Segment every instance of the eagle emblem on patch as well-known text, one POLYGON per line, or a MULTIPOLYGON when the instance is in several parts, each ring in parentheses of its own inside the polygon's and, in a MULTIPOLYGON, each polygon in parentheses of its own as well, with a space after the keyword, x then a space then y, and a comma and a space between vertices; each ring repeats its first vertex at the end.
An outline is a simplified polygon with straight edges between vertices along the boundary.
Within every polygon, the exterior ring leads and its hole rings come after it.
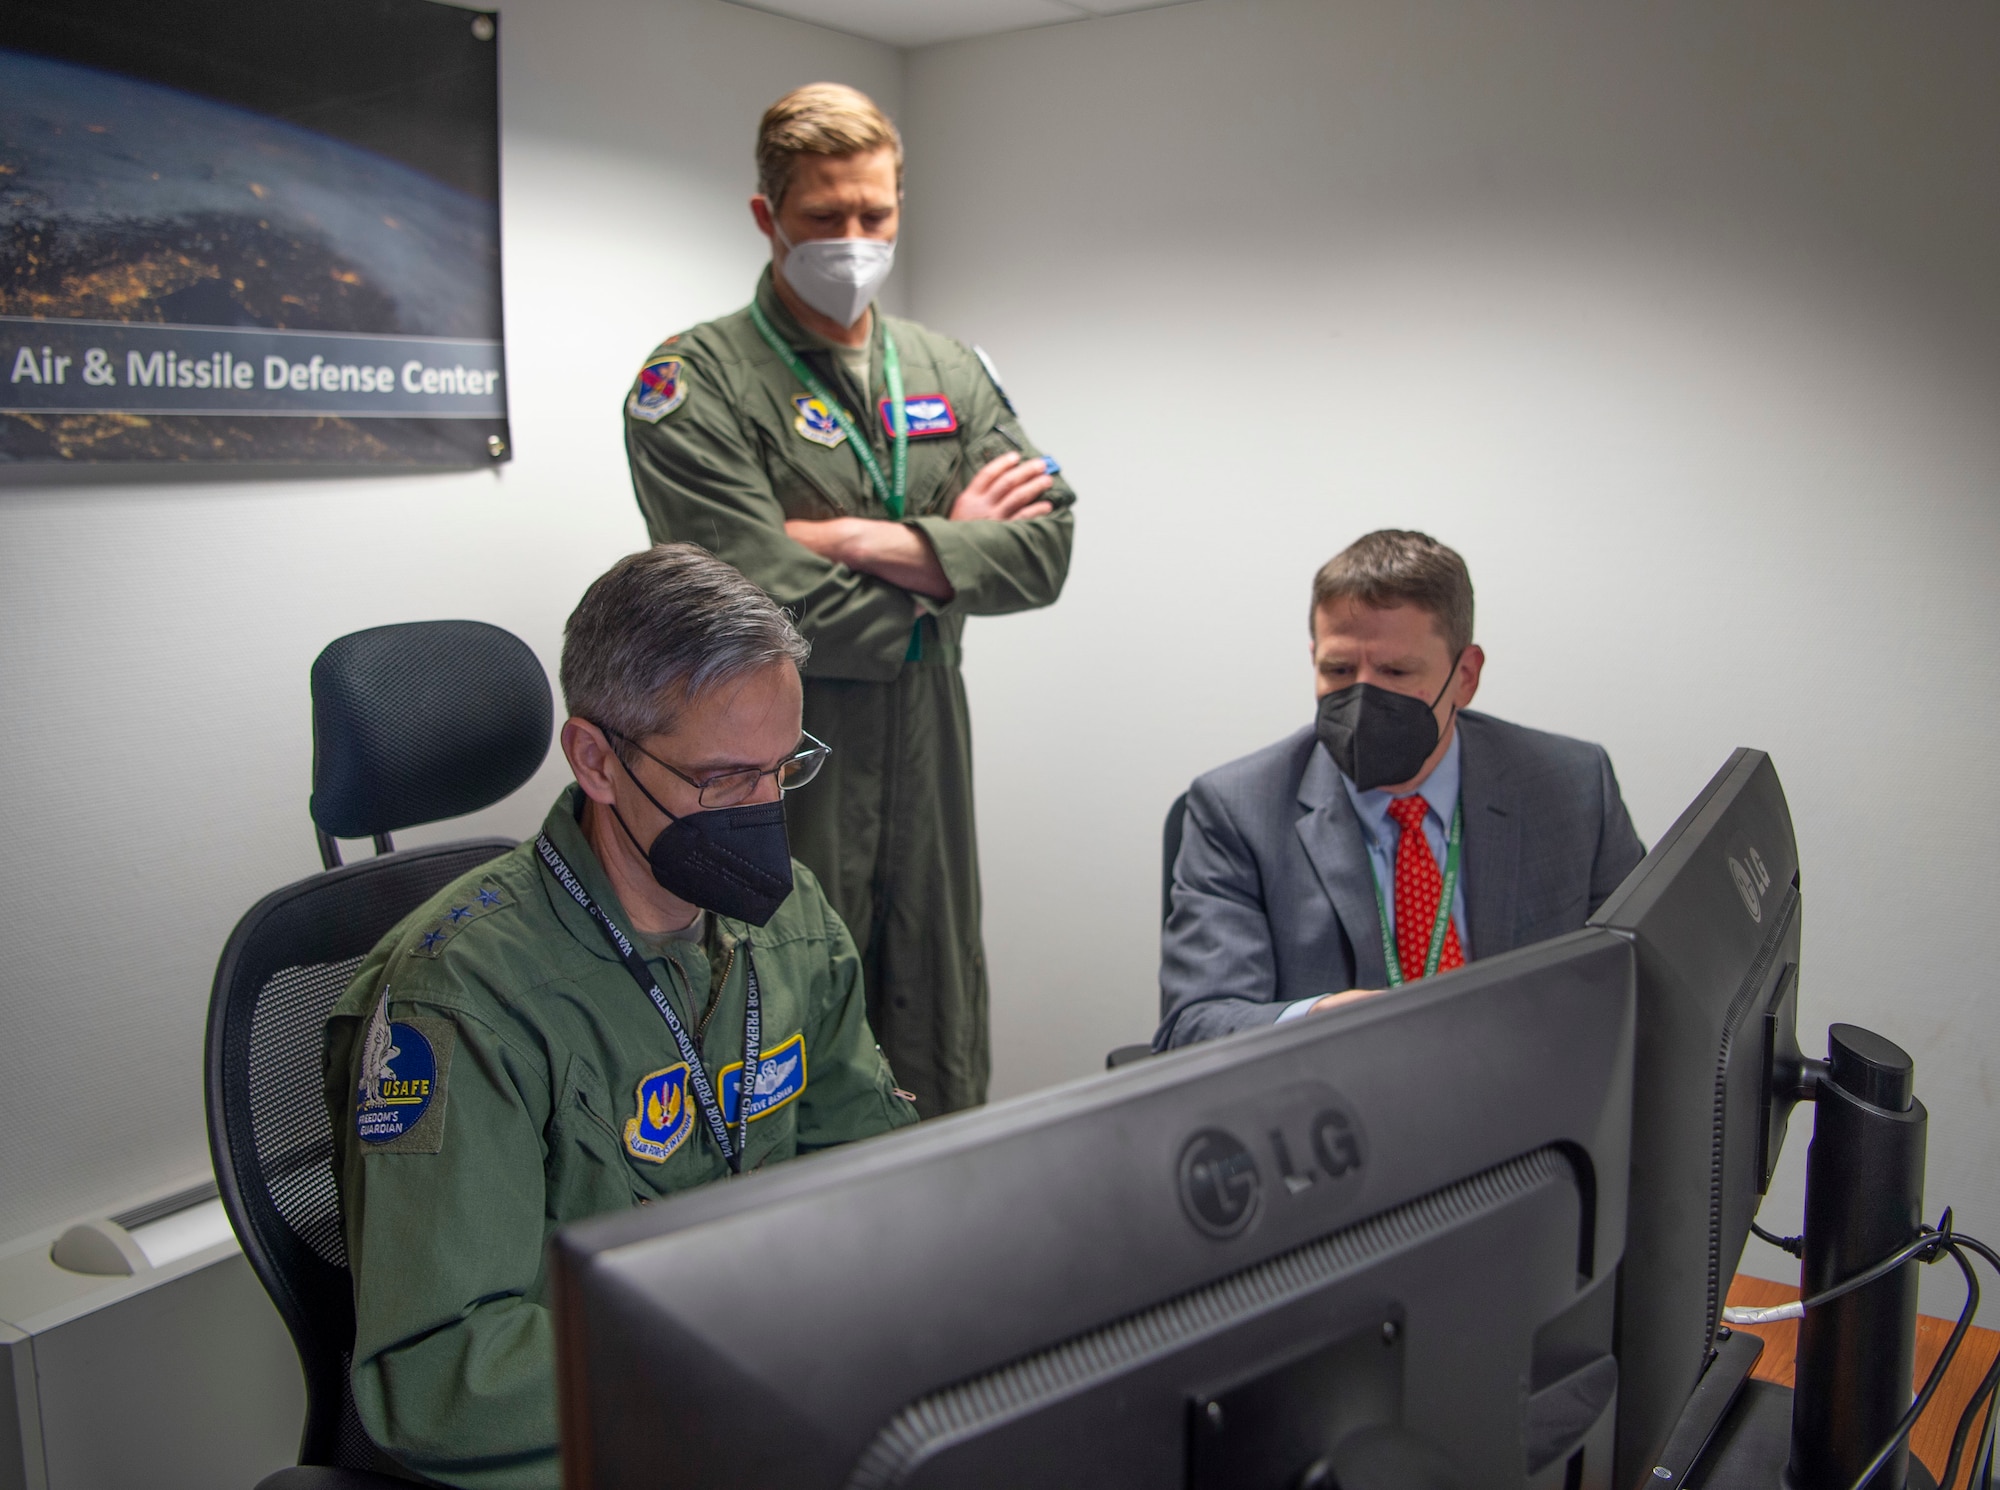
POLYGON ((431 1104, 438 1077, 436 1056, 428 1039, 411 1024, 386 1019, 387 991, 379 1001, 365 1036, 356 1112, 357 1136, 365 1143, 381 1145, 403 1136, 416 1126, 431 1104))
POLYGON ((662 357, 649 361, 640 371, 636 385, 628 401, 627 410, 632 417, 654 424, 683 403, 688 393, 682 358, 662 357))
POLYGON ((681 1063, 646 1075, 637 1086, 635 1115, 625 1123, 624 1145, 635 1158, 663 1164, 686 1140, 692 1129, 693 1117, 688 1089, 688 1065, 681 1063))
POLYGON ((830 448, 838 447, 848 436, 836 416, 821 399, 811 396, 801 396, 792 400, 798 412, 794 424, 795 430, 804 438, 830 448))
MULTIPOLYGON (((770 1051, 761 1055, 749 1112, 750 1120, 755 1121, 786 1105, 803 1091, 807 1083, 806 1052, 803 1033, 794 1035, 770 1051)), ((733 1124, 738 1121, 743 1069, 741 1061, 722 1069, 718 1085, 725 1123, 733 1124)))

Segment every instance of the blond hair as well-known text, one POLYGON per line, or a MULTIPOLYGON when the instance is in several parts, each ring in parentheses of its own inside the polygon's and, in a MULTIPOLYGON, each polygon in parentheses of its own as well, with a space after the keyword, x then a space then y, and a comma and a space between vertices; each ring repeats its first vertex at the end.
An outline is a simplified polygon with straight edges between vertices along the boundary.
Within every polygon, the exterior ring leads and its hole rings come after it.
POLYGON ((767 108, 760 122, 756 147, 759 190, 775 211, 789 186, 796 161, 803 155, 846 157, 887 148, 893 152, 899 193, 902 184, 903 154, 900 137, 892 121, 864 94, 846 85, 823 82, 798 87, 767 108))

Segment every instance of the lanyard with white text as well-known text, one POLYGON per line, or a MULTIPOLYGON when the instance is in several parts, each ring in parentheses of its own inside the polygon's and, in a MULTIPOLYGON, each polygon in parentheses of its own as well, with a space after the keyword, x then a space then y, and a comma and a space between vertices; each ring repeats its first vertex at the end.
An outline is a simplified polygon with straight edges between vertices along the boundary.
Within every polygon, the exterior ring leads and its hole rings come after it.
POLYGON ((545 833, 537 836, 536 850, 555 878, 602 930, 632 978, 647 995, 665 1023, 689 1072, 689 1079, 712 1136, 732 1172, 741 1173, 742 1156, 747 1152, 752 1101, 757 1083, 761 1038, 760 986, 747 942, 744 947, 747 984, 743 1077, 739 1084, 739 1136, 733 1144, 722 1108, 697 1049, 634 945, 588 894, 545 833))
POLYGON ((749 311, 757 330, 790 371, 825 408, 844 434, 870 479, 880 500, 895 520, 904 516, 907 487, 908 412, 905 404, 898 348, 886 325, 883 329, 883 371, 889 399, 893 432, 893 482, 887 479, 863 431, 820 379, 775 330, 759 305, 753 301, 749 311))
MULTIPOLYGON (((1427 978, 1437 973, 1451 921, 1453 901, 1460 868, 1462 820, 1462 800, 1455 807, 1448 834, 1448 847, 1438 909, 1433 926, 1422 976, 1427 978)), ((1372 857, 1370 861, 1371 879, 1374 883, 1389 987, 1398 987, 1405 981, 1379 880, 1375 876, 1372 857)), ((1414 831, 1422 831, 1420 823, 1414 831)))

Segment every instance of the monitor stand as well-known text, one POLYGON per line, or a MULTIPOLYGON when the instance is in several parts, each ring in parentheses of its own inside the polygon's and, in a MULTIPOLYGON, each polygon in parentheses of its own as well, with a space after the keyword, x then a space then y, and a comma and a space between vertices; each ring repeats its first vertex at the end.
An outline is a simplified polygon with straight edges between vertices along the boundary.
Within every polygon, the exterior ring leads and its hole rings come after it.
MULTIPOLYGON (((1801 1323, 1797 1362, 1798 1391, 1748 1378, 1764 1344, 1748 1332, 1720 1332, 1717 1349, 1646 1485, 1654 1490, 1845 1490, 1892 1432, 1912 1398, 1918 1263, 1913 1261, 1877 1281, 1811 1311, 1801 1323)), ((1815 1102, 1814 1134, 1808 1156, 1802 1287, 1809 1297, 1857 1274, 1920 1235, 1926 1112, 1914 1096, 1913 1063, 1895 1044, 1856 1026, 1836 1024, 1830 1028, 1828 1062, 1797 1062, 1796 1095, 1815 1102)), ((1932 1475, 1908 1451, 1907 1442, 1870 1482, 1870 1490, 1936 1490, 1932 1475)))

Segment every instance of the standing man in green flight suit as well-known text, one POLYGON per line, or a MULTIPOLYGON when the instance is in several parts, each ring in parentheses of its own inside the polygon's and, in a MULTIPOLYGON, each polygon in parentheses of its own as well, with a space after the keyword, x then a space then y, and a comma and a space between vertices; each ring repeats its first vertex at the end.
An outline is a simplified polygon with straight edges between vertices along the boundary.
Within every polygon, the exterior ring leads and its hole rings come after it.
POLYGON ((760 188, 749 207, 773 254, 749 308, 668 338, 648 359, 626 401, 627 445, 637 497, 655 541, 696 541, 730 561, 794 614, 814 649, 805 687, 805 727, 835 747, 817 793, 792 805, 790 824, 797 855, 817 873, 862 950, 870 1021, 898 1079, 928 1117, 984 1102, 991 1061, 967 704, 958 662, 965 618, 1043 607, 1059 597, 1071 554, 1074 494, 1028 439, 983 353, 871 307, 891 263, 900 225, 902 150, 894 125, 858 91, 824 82, 795 90, 765 112, 756 146, 760 188))
POLYGON ((591 586, 567 625, 560 675, 568 714, 559 741, 576 780, 553 804, 537 837, 449 884, 374 947, 328 1020, 324 1090, 356 1313, 350 1385, 362 1427, 398 1463, 461 1490, 556 1490, 559 1480, 554 1339, 544 1258, 557 1227, 916 1122, 867 1026, 858 953, 812 873, 789 858, 780 794, 811 783, 828 751, 801 729, 803 640, 769 595, 694 545, 667 545, 627 557, 591 586))

